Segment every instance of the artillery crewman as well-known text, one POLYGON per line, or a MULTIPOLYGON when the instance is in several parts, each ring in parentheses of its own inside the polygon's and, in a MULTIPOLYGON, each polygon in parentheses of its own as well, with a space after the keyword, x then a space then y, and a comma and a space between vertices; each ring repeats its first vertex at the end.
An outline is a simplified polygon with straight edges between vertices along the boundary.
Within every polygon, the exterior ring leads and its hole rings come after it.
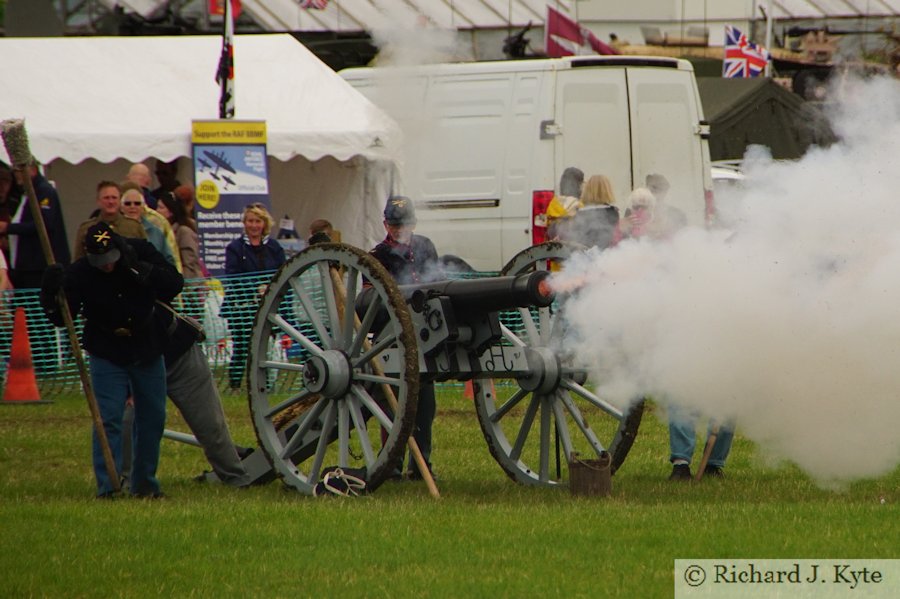
MULTIPOLYGON (((84 243, 85 255, 66 268, 56 264, 46 270, 41 292, 41 302, 51 322, 62 327, 63 316, 56 300, 59 290, 63 290, 73 316, 82 311, 85 320, 83 344, 90 357, 89 368, 100 414, 117 470, 122 468, 122 421, 129 384, 135 400, 135 445, 130 490, 132 496, 154 498, 163 497, 156 475, 165 420, 166 372, 163 360, 164 332, 154 319, 155 300, 170 302, 183 288, 183 278, 148 241, 137 239, 126 239, 116 234, 106 222, 100 221, 87 228, 84 243)), ((99 441, 95 433, 93 443, 93 462, 98 498, 113 498, 114 486, 108 475, 99 441)))
MULTIPOLYGON (((387 200, 383 222, 387 235, 370 253, 381 263, 400 285, 434 282, 446 278, 434 245, 431 240, 424 236, 414 234, 416 218, 413 202, 406 196, 392 196, 387 200)), ((430 381, 422 381, 420 387, 416 420, 413 436, 431 471, 432 427, 436 412, 436 405, 434 383, 430 381)), ((423 478, 414 461, 410 455, 408 477, 414 480, 423 478)))

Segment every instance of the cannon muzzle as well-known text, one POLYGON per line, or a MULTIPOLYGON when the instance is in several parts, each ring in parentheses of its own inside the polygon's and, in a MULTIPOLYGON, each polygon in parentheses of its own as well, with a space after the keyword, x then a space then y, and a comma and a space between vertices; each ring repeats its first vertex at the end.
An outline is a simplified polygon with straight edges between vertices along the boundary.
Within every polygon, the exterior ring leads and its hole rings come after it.
POLYGON ((548 280, 550 273, 546 271, 537 271, 528 274, 472 279, 446 280, 423 284, 400 286, 410 305, 415 311, 420 311, 431 297, 441 296, 448 297, 457 314, 494 312, 519 307, 547 307, 555 300, 555 293, 551 288, 548 280))

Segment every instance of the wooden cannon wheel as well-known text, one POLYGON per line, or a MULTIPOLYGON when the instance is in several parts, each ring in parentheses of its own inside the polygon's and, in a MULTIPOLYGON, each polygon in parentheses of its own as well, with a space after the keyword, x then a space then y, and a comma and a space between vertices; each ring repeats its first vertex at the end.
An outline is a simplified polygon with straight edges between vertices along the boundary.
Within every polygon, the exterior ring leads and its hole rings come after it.
MULTIPOLYGON (((583 459, 594 459, 604 451, 610 453, 612 473, 620 467, 632 445, 643 414, 643 400, 626 412, 596 396, 588 379, 588 368, 560 350, 557 341, 563 337, 560 299, 547 308, 518 308, 523 325, 517 330, 504 326, 503 331, 506 342, 532 350, 537 370, 526 380, 512 381, 512 393, 501 401, 491 381, 475 381, 473 386, 477 416, 492 455, 510 477, 520 483, 536 485, 557 485, 566 479, 569 456, 575 451, 583 459)), ((503 268, 502 275, 511 275, 549 269, 582 248, 575 245, 552 242, 524 249, 503 268)), ((507 385, 496 385, 502 392, 507 385)))
POLYGON ((391 475, 403 454, 414 423, 418 389, 418 357, 411 321, 401 292, 385 269, 364 251, 344 244, 316 244, 297 254, 276 273, 261 300, 251 334, 248 355, 248 381, 251 416, 260 446, 285 484, 309 495, 327 472, 337 466, 365 479, 368 490, 373 490, 391 475), (355 323, 355 298, 361 290, 363 278, 371 284, 371 301, 355 323), (278 379, 291 381, 288 392, 273 393, 278 379), (393 393, 398 407, 392 411, 386 396, 393 393), (336 285, 333 270, 342 282, 336 285))

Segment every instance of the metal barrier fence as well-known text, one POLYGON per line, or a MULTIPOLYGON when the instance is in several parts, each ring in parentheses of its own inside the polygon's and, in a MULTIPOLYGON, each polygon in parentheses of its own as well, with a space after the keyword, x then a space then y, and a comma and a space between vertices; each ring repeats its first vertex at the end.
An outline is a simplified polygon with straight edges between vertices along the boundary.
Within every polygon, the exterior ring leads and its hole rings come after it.
MULTIPOLYGON (((245 367, 247 344, 241 341, 251 330, 256 312, 254 298, 258 298, 258 291, 270 281, 274 273, 267 272, 248 276, 186 281, 184 292, 178 297, 179 309, 203 322, 207 338, 203 345, 215 379, 221 388, 243 386, 244 382, 235 383, 237 379, 242 380, 245 367), (222 306, 226 288, 235 296, 246 298, 243 304, 223 314, 222 306)), ((7 366, 13 343, 22 343, 22 339, 13 339, 15 314, 18 310, 26 317, 28 336, 36 378, 43 398, 47 399, 56 394, 78 392, 82 386, 66 331, 55 327, 47 319, 39 305, 38 289, 18 289, 0 294, 0 378, 5 386, 7 366)), ((302 359, 302 350, 288 339, 279 339, 272 342, 271 357, 297 361, 302 359)), ((272 381, 272 391, 277 392, 289 392, 298 390, 299 381, 294 377, 285 377, 284 380, 272 381)), ((501 315, 501 321, 514 331, 521 329, 521 321, 516 311, 501 315)), ((455 278, 497 276, 494 272, 454 273, 455 278)), ((307 325, 301 324, 297 327, 307 335, 315 335, 307 325)), ((82 325, 81 318, 76 318, 76 326, 80 337, 82 325)), ((446 383, 458 386, 463 383, 446 383)))

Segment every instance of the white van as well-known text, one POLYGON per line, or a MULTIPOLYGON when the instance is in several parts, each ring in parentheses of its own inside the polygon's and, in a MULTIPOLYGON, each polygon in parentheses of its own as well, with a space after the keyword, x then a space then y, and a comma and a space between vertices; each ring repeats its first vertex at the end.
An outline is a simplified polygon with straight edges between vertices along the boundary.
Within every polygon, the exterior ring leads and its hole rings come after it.
POLYGON ((708 145, 709 125, 705 122, 692 66, 687 61, 664 57, 582 56, 569 58, 431 65, 411 68, 354 68, 339 72, 348 82, 396 119, 405 133, 401 182, 394 188, 416 200, 419 223, 416 231, 432 238, 440 253, 459 256, 476 270, 497 271, 520 250, 543 240, 542 215, 566 166, 579 167, 588 177, 599 173, 610 177, 621 209, 632 188, 643 185, 647 173, 662 173, 672 184, 666 201, 684 211, 691 223, 704 224, 713 208, 708 145))

